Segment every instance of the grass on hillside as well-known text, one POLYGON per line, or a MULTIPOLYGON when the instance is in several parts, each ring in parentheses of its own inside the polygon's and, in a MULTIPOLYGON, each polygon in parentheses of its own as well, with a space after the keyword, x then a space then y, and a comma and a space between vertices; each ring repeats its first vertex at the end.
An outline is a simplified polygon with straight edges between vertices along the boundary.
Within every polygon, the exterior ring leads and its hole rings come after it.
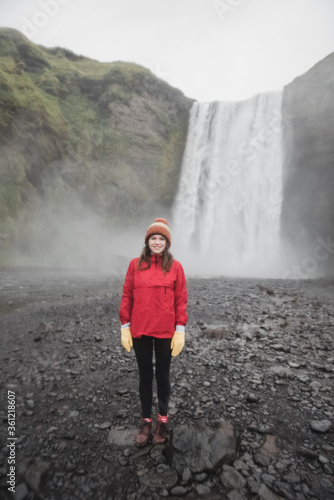
POLYGON ((31 233, 41 240, 47 227, 34 219, 34 207, 41 207, 50 200, 59 205, 69 206, 68 210, 83 210, 87 205, 104 219, 117 221, 124 217, 136 217, 139 206, 158 200, 167 203, 171 202, 177 168, 181 161, 187 126, 169 110, 169 98, 175 103, 183 97, 147 69, 135 64, 121 62, 103 63, 80 56, 61 48, 49 49, 35 45, 15 30, 0 29, 0 140, 1 152, 0 181, 0 249, 6 241, 15 240, 25 247, 31 233), (127 107, 133 105, 133 96, 145 98, 145 110, 156 125, 156 130, 122 130, 117 121, 128 114, 127 107), (117 112, 113 116, 109 106, 117 102, 117 112))

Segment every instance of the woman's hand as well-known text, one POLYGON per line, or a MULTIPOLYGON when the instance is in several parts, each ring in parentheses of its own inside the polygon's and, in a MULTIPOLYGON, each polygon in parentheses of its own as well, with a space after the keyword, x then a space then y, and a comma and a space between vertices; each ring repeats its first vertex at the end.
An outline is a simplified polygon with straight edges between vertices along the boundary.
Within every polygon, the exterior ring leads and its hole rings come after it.
POLYGON ((130 328, 121 328, 121 340, 123 347, 127 350, 125 351, 129 352, 131 351, 131 347, 133 347, 132 335, 131 334, 130 328))
POLYGON ((173 338, 172 336, 171 345, 172 352, 171 355, 173 356, 177 356, 182 350, 184 346, 185 342, 185 333, 183 332, 175 331, 173 338))

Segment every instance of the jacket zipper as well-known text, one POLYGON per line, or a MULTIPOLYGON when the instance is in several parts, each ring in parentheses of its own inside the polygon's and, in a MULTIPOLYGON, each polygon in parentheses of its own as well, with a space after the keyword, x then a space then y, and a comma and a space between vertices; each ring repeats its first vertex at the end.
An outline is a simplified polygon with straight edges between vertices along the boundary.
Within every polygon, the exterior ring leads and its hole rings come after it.
MULTIPOLYGON (((157 268, 157 255, 155 255, 155 265, 157 268)), ((165 287, 165 295, 166 293, 166 288, 167 288, 165 285, 164 289, 165 287)))

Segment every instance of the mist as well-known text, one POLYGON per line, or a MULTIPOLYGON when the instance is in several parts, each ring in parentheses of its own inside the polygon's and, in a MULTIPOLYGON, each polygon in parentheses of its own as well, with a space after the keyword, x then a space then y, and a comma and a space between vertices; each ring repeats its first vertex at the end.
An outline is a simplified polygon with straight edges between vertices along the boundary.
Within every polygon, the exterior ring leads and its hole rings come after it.
POLYGON ((32 266, 51 267, 93 271, 117 274, 124 272, 131 255, 131 249, 136 248, 139 253, 143 244, 143 236, 134 228, 128 230, 119 228, 95 214, 87 207, 81 205, 80 209, 69 202, 61 204, 48 201, 40 207, 32 209, 20 222, 21 229, 16 236, 10 255, 10 264, 18 266, 32 266))
POLYGON ((165 207, 158 207, 152 211, 152 217, 147 216, 136 222, 125 221, 121 227, 95 214, 87 207, 81 206, 80 210, 69 203, 61 205, 49 202, 29 213, 29 221, 19 233, 10 254, 10 265, 22 267, 33 267, 54 268, 124 276, 131 259, 139 256, 144 246, 144 240, 147 229, 156 217, 165 217, 169 223, 172 236, 171 254, 181 262, 187 275, 202 277, 209 276, 290 279, 312 279, 329 276, 328 269, 333 261, 333 240, 319 237, 311 248, 296 248, 281 238, 280 243, 272 254, 268 254, 266 258, 254 255, 246 259, 226 258, 229 241, 225 242, 222 247, 215 244, 214 240, 206 242, 206 250, 202 251, 200 245, 195 243, 187 245, 185 235, 178 233, 180 220, 175 219, 175 213, 165 207))

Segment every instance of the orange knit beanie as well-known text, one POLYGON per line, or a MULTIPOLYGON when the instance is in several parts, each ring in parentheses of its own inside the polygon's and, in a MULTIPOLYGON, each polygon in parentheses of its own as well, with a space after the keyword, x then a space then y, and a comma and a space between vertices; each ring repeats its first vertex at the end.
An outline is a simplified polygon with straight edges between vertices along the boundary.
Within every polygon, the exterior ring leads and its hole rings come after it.
POLYGON ((165 237, 168 243, 169 248, 171 245, 171 236, 167 221, 163 218, 156 218, 154 223, 150 225, 145 237, 145 244, 147 244, 149 238, 154 234, 159 234, 165 237))

